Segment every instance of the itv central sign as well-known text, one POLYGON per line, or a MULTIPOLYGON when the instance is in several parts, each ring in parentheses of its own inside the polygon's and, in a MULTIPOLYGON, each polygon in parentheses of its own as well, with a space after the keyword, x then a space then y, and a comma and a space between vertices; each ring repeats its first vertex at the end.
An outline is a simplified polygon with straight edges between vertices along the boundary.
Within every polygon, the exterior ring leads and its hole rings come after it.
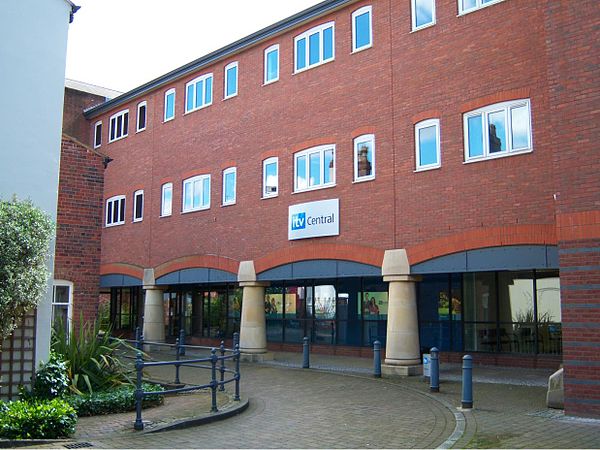
POLYGON ((339 235, 339 199, 326 200, 294 205, 289 206, 288 225, 288 239, 292 240, 319 237, 339 235))

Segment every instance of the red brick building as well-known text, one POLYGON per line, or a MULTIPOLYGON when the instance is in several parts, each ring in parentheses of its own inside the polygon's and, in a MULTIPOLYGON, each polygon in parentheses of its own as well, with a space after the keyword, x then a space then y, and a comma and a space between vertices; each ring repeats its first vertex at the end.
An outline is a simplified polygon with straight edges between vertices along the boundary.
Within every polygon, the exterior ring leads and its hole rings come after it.
POLYGON ((241 326, 241 349, 253 354, 271 349, 294 348, 308 335, 316 350, 345 354, 367 354, 375 338, 384 342, 389 370, 411 372, 422 352, 436 345, 449 360, 470 352, 478 362, 539 367, 565 366, 566 411, 571 414, 600 415, 599 363, 600 160, 597 149, 599 100, 597 30, 600 8, 591 0, 578 1, 576 8, 556 0, 408 0, 404 2, 328 0, 87 111, 94 145, 113 160, 105 172, 101 286, 111 290, 111 316, 115 326, 125 331, 143 323, 147 339, 175 338, 180 329, 197 342, 228 337, 241 326))

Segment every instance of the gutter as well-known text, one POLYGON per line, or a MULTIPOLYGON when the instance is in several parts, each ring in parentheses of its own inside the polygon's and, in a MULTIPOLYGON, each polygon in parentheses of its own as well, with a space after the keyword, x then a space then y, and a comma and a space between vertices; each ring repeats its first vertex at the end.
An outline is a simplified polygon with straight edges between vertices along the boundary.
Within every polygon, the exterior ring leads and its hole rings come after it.
POLYGON ((325 0, 325 1, 254 33, 191 62, 119 96, 106 102, 84 110, 85 119, 91 119, 122 104, 196 71, 244 50, 263 41, 278 35, 292 28, 341 8, 359 0, 325 0))

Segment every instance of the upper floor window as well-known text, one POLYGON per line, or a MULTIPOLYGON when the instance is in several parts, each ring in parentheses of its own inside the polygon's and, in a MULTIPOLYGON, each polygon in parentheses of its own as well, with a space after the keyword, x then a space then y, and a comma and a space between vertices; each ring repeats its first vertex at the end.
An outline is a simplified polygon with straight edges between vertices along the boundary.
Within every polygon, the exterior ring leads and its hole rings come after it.
POLYGON ((299 72, 307 69, 334 60, 334 22, 330 22, 325 24, 315 27, 303 33, 295 38, 295 71, 299 72))
POLYGON ((101 146, 102 142, 102 123, 103 122, 99 121, 95 123, 94 130, 94 148, 97 148, 101 146))
POLYGON ((231 205, 236 203, 236 168, 234 167, 223 170, 223 196, 222 203, 224 206, 231 205))
POLYGON ((372 46, 372 6, 366 6, 359 9, 352 14, 352 29, 353 33, 352 48, 353 52, 354 52, 369 48, 372 46))
POLYGON ((108 199, 106 203, 106 223, 105 221, 107 227, 111 226, 120 225, 125 223, 125 198, 124 194, 119 196, 114 196, 108 199))
POLYGON ((335 145, 324 145, 296 153, 294 157, 295 163, 294 190, 299 191, 317 189, 333 185, 335 184, 335 145))
POLYGON ((210 174, 192 177, 183 181, 183 203, 182 212, 189 212, 206 209, 210 208, 210 174))
POLYGON ((263 161, 263 198, 274 197, 278 195, 278 157, 271 157, 263 161))
POLYGON ((138 222, 143 220, 144 198, 144 190, 139 190, 134 192, 133 222, 138 222))
POLYGON ((225 93, 224 98, 226 99, 238 95, 238 62, 234 62, 229 64, 225 68, 225 83, 224 87, 225 93))
POLYGON ((489 4, 498 3, 504 0, 458 0, 459 8, 459 14, 461 14, 473 11, 489 5, 489 4))
POLYGON ((164 109, 164 120, 165 122, 173 119, 175 115, 175 98, 176 92, 174 88, 169 90, 165 92, 164 109))
POLYGON ((128 133, 128 123, 129 111, 125 110, 117 113, 110 117, 110 121, 109 142, 111 142, 127 137, 128 133))
POLYGON ((412 0, 412 29, 413 31, 435 24, 435 0, 412 0))
POLYGON ((369 134, 367 135, 360 136, 354 139, 354 181, 363 181, 375 179, 375 144, 374 135, 369 134))
POLYGON ((277 44, 266 49, 264 53, 264 83, 266 84, 277 81, 279 78, 279 45, 277 44))
POLYGON ((137 132, 142 131, 146 129, 147 104, 147 103, 148 102, 144 101, 140 103, 139 102, 137 109, 137 132))
POLYGON ((201 76, 191 81, 186 84, 186 113, 208 106, 212 104, 212 94, 213 74, 209 73, 201 76))
POLYGON ((465 161, 484 159, 505 156, 516 153, 532 151, 530 103, 529 98, 515 101, 505 102, 492 105, 464 114, 465 161))
POLYGON ((440 167, 440 125, 438 119, 429 119, 424 121, 420 122, 415 125, 415 140, 416 162, 416 171, 440 167))
POLYGON ((173 184, 170 182, 162 185, 161 200, 161 217, 170 216, 172 213, 172 202, 173 184))

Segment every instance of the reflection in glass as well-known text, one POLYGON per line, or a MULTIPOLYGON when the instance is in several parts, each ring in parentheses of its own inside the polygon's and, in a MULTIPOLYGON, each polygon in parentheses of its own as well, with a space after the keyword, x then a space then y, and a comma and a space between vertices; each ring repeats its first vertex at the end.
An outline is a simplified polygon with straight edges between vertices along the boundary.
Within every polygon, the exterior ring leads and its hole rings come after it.
POLYGON ((433 22, 433 0, 415 0, 415 5, 416 9, 415 14, 415 24, 417 28, 419 27, 433 22))
POLYGON ((323 30, 323 60, 327 60, 333 57, 333 28, 331 27, 323 30))
POLYGON ((370 45, 370 12, 366 12, 355 17, 355 25, 356 35, 355 48, 359 48, 370 45))
POLYGON ((321 164, 320 159, 320 153, 312 153, 309 155, 310 165, 310 186, 321 185, 321 175, 320 170, 321 164))
POLYGON ((278 78, 279 67, 278 66, 278 53, 279 53, 278 49, 274 49, 267 54, 267 71, 266 82, 271 81, 278 78))
POLYGON ((297 189, 303 189, 307 188, 306 167, 306 156, 301 156, 296 159, 296 181, 297 189))
POLYGON ((468 133, 469 153, 469 157, 483 156, 483 133, 482 116, 480 115, 469 117, 467 121, 468 125, 468 133))
POLYGON ((315 64, 319 62, 320 54, 320 36, 318 32, 309 36, 309 65, 315 64))
POLYGON ((334 167, 333 150, 326 150, 324 153, 324 184, 330 183, 333 181, 334 167))
POLYGON ((373 175, 373 144, 371 139, 357 142, 355 148, 357 153, 355 157, 357 161, 357 165, 358 177, 365 177, 373 175))
POLYGON ((488 114, 489 128, 489 152, 492 153, 506 151, 506 127, 504 111, 498 111, 488 114))
POLYGON ((301 39, 297 41, 296 46, 296 70, 298 70, 302 69, 306 67, 306 39, 301 39))
POLYGON ((511 128, 512 150, 529 148, 529 114, 527 105, 511 108, 510 112, 511 116, 511 128))
POLYGON ((463 11, 471 9, 476 7, 477 5, 477 0, 461 0, 462 2, 462 9, 463 11))
POLYGON ((437 158, 437 126, 432 126, 419 129, 419 161, 421 166, 432 165, 438 163, 437 158))

